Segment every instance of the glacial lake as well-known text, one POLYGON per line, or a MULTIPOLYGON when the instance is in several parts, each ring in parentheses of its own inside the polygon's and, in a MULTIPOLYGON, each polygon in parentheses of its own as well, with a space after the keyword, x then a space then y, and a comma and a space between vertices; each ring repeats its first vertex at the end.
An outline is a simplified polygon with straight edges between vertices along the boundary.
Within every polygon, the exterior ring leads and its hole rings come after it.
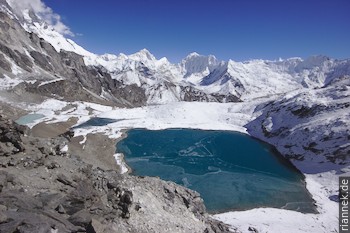
POLYGON ((127 164, 132 168, 133 174, 143 176, 157 176, 162 179, 172 181, 199 192, 204 201, 208 211, 212 213, 216 213, 234 210, 243 210, 261 207, 270 207, 288 209, 306 213, 316 213, 313 200, 305 187, 304 176, 296 169, 281 155, 277 154, 270 145, 261 142, 247 135, 239 133, 226 131, 211 131, 187 129, 171 129, 154 131, 143 129, 132 129, 127 132, 127 137, 117 143, 117 152, 124 154, 127 164))
POLYGON ((24 125, 34 123, 35 121, 45 117, 43 114, 38 114, 32 113, 34 114, 28 114, 24 116, 21 117, 15 121, 17 124, 24 125))

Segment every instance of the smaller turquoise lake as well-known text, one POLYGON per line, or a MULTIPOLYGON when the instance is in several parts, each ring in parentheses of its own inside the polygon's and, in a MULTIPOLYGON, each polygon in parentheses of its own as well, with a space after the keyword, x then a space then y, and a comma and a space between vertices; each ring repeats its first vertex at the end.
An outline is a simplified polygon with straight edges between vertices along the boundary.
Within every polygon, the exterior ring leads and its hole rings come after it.
POLYGON ((231 210, 242 210, 260 207, 271 207, 288 209, 306 213, 315 213, 314 202, 305 187, 304 176, 280 155, 275 153, 271 146, 240 133, 225 131, 212 131, 185 129, 171 129, 154 131, 142 129, 133 129, 128 132, 128 136, 117 143, 117 152, 124 154, 127 163, 133 170, 133 174, 143 176, 157 176, 165 180, 173 181, 179 184, 199 192, 204 200, 207 209, 212 213, 224 212, 231 210))
POLYGON ((15 121, 17 124, 24 125, 28 124, 33 123, 37 120, 46 117, 42 114, 28 114, 26 115, 21 117, 15 121))

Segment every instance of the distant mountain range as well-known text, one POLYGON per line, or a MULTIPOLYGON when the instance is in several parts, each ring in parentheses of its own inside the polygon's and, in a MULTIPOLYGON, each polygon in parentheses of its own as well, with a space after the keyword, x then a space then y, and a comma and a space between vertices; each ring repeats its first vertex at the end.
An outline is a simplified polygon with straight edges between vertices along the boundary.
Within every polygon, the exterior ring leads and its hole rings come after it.
MULTIPOLYGON (((335 79, 350 75, 350 60, 338 60, 329 58, 325 56, 315 56, 304 60, 297 58, 276 61, 252 60, 244 62, 226 61, 220 61, 212 55, 207 56, 191 53, 178 64, 172 64, 166 58, 156 59, 148 50, 144 49, 132 55, 121 54, 117 55, 108 54, 98 55, 89 52, 74 42, 55 31, 52 26, 48 25, 29 9, 19 13, 12 10, 5 0, 1 0, 1 21, 0 56, 1 64, 0 73, 14 84, 22 83, 22 88, 32 92, 37 91, 42 95, 59 96, 63 98, 87 100, 129 106, 139 106, 149 104, 159 104, 176 101, 196 101, 227 102, 246 101, 256 98, 276 95, 299 89, 303 89, 324 87, 335 79), (77 93, 70 93, 54 86, 67 86, 68 83, 78 89, 77 93), (130 96, 130 90, 134 92, 135 96, 130 96)), ((5 86, 12 86, 7 82, 5 86)))

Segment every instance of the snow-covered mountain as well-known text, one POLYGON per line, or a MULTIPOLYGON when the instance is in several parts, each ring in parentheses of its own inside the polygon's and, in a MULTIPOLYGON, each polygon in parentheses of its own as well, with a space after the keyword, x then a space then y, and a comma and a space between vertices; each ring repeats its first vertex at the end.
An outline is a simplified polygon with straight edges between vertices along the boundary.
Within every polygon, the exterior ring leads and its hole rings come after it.
POLYGON ((297 58, 275 61, 253 60, 244 62, 226 61, 218 61, 213 55, 205 56, 194 53, 190 54, 178 64, 171 64, 165 57, 158 60, 148 51, 144 49, 136 53, 129 56, 122 54, 118 56, 112 55, 104 55, 91 57, 87 56, 84 58, 87 64, 92 65, 100 65, 105 67, 113 74, 112 77, 127 84, 136 84, 139 86, 146 85, 148 88, 165 81, 175 84, 177 86, 191 86, 205 93, 216 93, 222 95, 233 95, 245 100, 279 94, 302 88, 315 88, 322 87, 333 79, 341 76, 350 74, 349 68, 350 60, 339 60, 333 59, 323 56, 315 56, 304 60, 297 58))
MULTIPOLYGON (((56 52, 66 51, 75 53, 82 56, 86 66, 105 70, 120 87, 127 86, 133 86, 141 89, 146 99, 139 104, 159 104, 183 100, 188 101, 212 101, 227 102, 252 99, 285 93, 294 90, 304 88, 315 88, 322 87, 335 78, 350 74, 349 60, 337 60, 322 56, 315 56, 304 60, 296 58, 275 61, 253 60, 244 62, 226 61, 220 61, 212 55, 204 56, 193 52, 177 64, 172 64, 166 58, 156 59, 148 50, 144 49, 134 54, 128 55, 123 54, 115 55, 110 54, 98 55, 91 53, 59 33, 50 25, 29 9, 19 12, 11 10, 11 6, 6 1, 2 0, 1 11, 6 13, 11 19, 17 21, 29 35, 33 34, 52 45, 56 52)), ((31 50, 38 51, 29 41, 22 41, 23 47, 27 47, 25 51, 18 51, 24 54, 30 54, 31 50)), ((104 98, 110 99, 110 90, 100 89, 96 94, 104 98)), ((21 72, 23 77, 30 75, 22 71, 20 67, 13 65, 13 69, 16 73, 21 72)), ((34 61, 34 65, 38 65, 38 61, 31 55, 27 58, 34 61)), ((46 56, 53 57, 46 51, 39 51, 46 56)), ((5 55, 5 59, 12 61, 11 57, 5 55)), ((24 32, 20 38, 26 37, 24 32)), ((32 70, 38 71, 38 67, 32 70)), ((17 79, 22 77, 16 75, 17 79)), ((6 75, 11 78, 11 74, 6 75)))

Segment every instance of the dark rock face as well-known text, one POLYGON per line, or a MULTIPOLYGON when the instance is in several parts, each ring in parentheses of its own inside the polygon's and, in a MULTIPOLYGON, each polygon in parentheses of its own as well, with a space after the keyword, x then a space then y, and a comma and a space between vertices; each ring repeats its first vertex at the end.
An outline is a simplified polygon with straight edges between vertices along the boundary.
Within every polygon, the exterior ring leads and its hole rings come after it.
POLYGON ((53 71, 53 68, 51 64, 50 63, 50 58, 47 56, 43 54, 36 51, 31 51, 30 54, 34 59, 36 64, 42 68, 47 71, 53 71))
POLYGON ((32 137, 29 129, 18 125, 12 121, 0 116, 0 145, 2 149, 0 153, 0 232, 165 232, 230 232, 227 226, 222 223, 210 218, 207 214, 203 202, 198 193, 170 182, 166 182, 156 178, 121 175, 114 171, 108 171, 83 162, 78 155, 71 155, 61 150, 66 144, 70 137, 62 137, 51 139, 45 139, 32 137))
POLYGON ((12 154, 14 154, 25 151, 25 148, 22 141, 21 136, 22 135, 28 132, 28 128, 15 124, 9 120, 5 119, 1 116, 0 117, 0 155, 5 156, 9 156, 12 154))
POLYGON ((4 55, 0 54, 0 68, 1 68, 6 71, 8 72, 12 72, 11 64, 5 59, 4 55))
POLYGON ((241 102, 241 101, 238 97, 231 94, 227 95, 213 94, 207 94, 190 86, 185 86, 187 87, 181 87, 181 97, 184 101, 191 102, 195 101, 204 102, 218 102, 222 103, 231 102, 241 102))
POLYGON ((67 153, 60 151, 67 144, 67 139, 63 138, 51 139, 46 139, 34 138, 30 137, 30 130, 28 127, 16 124, 16 123, 0 115, 0 166, 4 168, 11 166, 31 168, 35 168, 39 166, 43 166, 45 157, 52 155, 58 155, 63 156, 67 153))
POLYGON ((113 80, 113 81, 115 88, 112 89, 111 92, 113 96, 119 104, 126 106, 142 106, 146 105, 147 99, 144 89, 143 89, 135 84, 129 85, 123 85, 120 81, 116 80, 113 80))
POLYGON ((32 71, 31 67, 32 69, 33 64, 28 56, 19 52, 18 50, 13 50, 1 43, 0 44, 0 51, 12 60, 20 67, 26 71, 30 72, 32 71))
POLYGON ((227 95, 223 95, 217 94, 213 93, 215 94, 212 94, 215 99, 217 100, 216 102, 224 103, 233 102, 242 102, 242 100, 236 96, 231 94, 227 95))

